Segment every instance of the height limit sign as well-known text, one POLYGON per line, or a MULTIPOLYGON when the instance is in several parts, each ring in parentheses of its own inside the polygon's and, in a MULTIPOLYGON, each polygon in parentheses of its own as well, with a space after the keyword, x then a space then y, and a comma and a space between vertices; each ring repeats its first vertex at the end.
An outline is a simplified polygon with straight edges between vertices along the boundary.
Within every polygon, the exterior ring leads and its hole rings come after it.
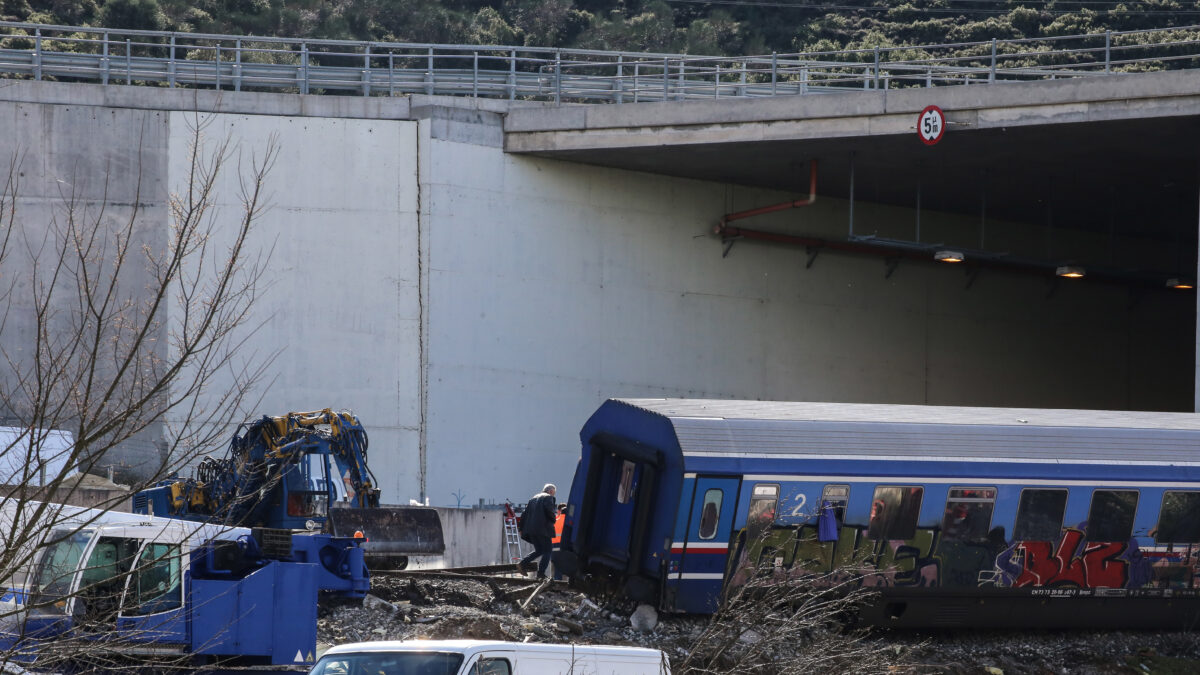
POLYGON ((945 117, 943 112, 937 105, 930 105, 923 109, 918 118, 918 134, 923 143, 931 146, 939 142, 945 132, 945 117))

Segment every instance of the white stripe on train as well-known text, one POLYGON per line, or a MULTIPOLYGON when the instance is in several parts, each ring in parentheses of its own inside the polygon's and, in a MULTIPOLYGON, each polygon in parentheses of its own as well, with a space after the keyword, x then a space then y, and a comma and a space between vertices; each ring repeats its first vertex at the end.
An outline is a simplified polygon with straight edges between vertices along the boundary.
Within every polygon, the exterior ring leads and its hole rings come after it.
POLYGON ((1165 487, 1175 486, 1196 488, 1200 486, 1200 481, 1186 481, 1172 480, 1150 481, 1088 480, 1065 480, 1022 478, 994 478, 975 476, 937 477, 899 476, 821 475, 744 475, 741 480, 757 482, 814 482, 843 484, 848 483, 876 483, 885 485, 928 484, 943 484, 973 486, 1002 485, 1078 486, 1165 487))

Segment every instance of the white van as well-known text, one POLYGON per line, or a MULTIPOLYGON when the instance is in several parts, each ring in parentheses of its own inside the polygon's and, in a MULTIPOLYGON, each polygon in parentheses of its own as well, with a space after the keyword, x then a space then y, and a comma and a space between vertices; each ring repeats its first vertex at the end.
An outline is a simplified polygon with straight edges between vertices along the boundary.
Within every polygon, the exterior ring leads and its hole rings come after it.
POLYGON ((670 675, 668 656, 659 650, 627 647, 547 644, 466 640, 416 640, 352 643, 331 648, 318 660, 310 675, 670 675))

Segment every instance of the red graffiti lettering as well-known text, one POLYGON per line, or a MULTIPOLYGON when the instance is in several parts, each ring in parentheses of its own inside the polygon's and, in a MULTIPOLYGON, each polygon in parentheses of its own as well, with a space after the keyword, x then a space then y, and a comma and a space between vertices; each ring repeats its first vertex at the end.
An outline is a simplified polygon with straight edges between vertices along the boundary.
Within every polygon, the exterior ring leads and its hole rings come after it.
POLYGON ((1125 586, 1128 576, 1128 563, 1117 558, 1126 550, 1126 543, 1088 543, 1077 556, 1084 535, 1080 530, 1067 530, 1056 549, 1052 552, 1050 542, 1021 542, 1016 549, 1024 553, 1024 563, 1021 573, 1013 583, 1013 587, 1065 585, 1072 585, 1083 588, 1105 587, 1116 588, 1125 586))

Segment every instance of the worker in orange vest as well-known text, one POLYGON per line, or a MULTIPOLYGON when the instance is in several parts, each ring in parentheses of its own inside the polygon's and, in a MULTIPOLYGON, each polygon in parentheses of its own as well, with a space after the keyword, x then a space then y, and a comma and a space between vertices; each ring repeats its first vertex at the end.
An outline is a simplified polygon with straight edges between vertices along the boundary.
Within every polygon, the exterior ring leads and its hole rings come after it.
POLYGON ((555 531, 555 536, 551 539, 552 544, 556 547, 560 544, 566 516, 567 504, 560 504, 558 507, 558 511, 554 525, 555 531))
MULTIPOLYGON (((552 550, 556 551, 560 550, 563 530, 566 516, 567 504, 559 504, 557 508, 557 515, 555 521, 555 535, 552 539, 552 550)), ((555 570, 553 575, 553 579, 558 580, 562 580, 562 575, 555 570)))

